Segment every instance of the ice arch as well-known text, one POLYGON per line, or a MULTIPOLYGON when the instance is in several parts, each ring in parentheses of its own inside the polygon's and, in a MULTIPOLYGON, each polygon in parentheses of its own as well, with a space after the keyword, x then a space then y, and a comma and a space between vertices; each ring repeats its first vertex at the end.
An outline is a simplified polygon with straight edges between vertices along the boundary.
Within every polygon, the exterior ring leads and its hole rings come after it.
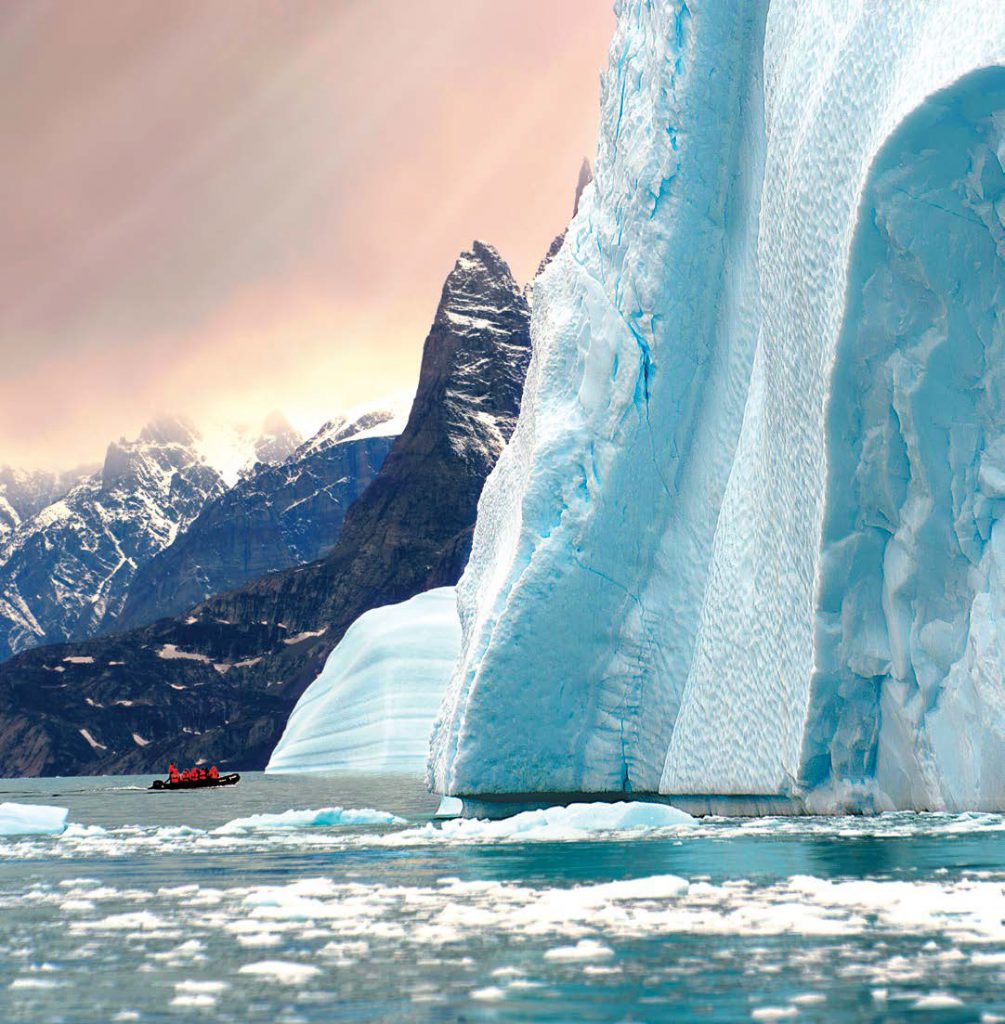
POLYGON ((815 660, 800 782, 804 789, 872 789, 880 804, 931 808, 1003 805, 1005 800, 1005 526, 998 525, 1005 509, 1005 68, 977 71, 929 98, 899 126, 875 159, 864 192, 849 266, 847 313, 837 349, 827 414, 827 481, 816 608, 815 660))
MULTIPOLYGON (((829 521, 827 489, 831 433, 827 421, 837 350, 847 318, 850 273, 860 273, 852 248, 873 166, 902 127, 909 134, 912 112, 928 107, 928 98, 987 69, 991 77, 1005 60, 1005 8, 997 4, 932 5, 901 0, 885 4, 771 4, 765 50, 767 151, 760 223, 760 331, 743 423, 719 517, 695 648, 659 789, 666 794, 784 795, 799 807, 810 789, 826 784, 815 806, 856 809, 880 806, 930 806, 931 784, 879 790, 872 774, 889 762, 875 733, 876 719, 861 691, 846 702, 840 682, 830 681, 840 700, 828 710, 818 641, 823 638, 817 612, 824 522, 829 521)), ((905 767, 915 782, 932 761, 905 767)), ((898 143, 902 157, 912 144, 906 133, 898 143)), ((892 715, 884 739, 894 741, 892 715)), ((834 587, 823 598, 833 607, 834 587)))

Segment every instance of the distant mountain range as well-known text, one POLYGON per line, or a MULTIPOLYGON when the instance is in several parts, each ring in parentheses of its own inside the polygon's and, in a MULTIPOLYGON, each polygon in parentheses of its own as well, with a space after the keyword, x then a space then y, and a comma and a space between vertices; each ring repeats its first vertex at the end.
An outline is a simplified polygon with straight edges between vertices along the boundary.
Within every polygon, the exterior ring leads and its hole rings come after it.
MULTIPOLYGON (((139 568, 114 628, 118 630, 144 625, 163 617, 178 614, 212 595, 233 589, 258 576, 315 560, 328 552, 336 543, 347 509, 374 479, 400 427, 392 410, 372 411, 350 423, 342 419, 331 422, 275 465, 262 460, 230 489, 207 503, 183 534, 139 568)), ((280 449, 273 446, 258 454, 277 455, 280 449)))
POLYGON ((209 501, 221 495, 226 488, 219 474, 195 452, 195 431, 180 419, 162 419, 148 425, 134 441, 120 440, 109 445, 102 468, 71 483, 69 489, 60 495, 58 478, 49 485, 43 477, 34 508, 25 503, 26 489, 14 493, 27 513, 7 534, 0 550, 0 658, 40 644, 90 637, 112 625, 123 606, 129 587, 139 567, 174 541, 209 501))
POLYGON ((0 660, 35 646, 87 638, 180 612, 211 595, 238 586, 256 576, 315 559, 333 546, 347 508, 373 479, 400 425, 393 410, 372 410, 350 423, 342 419, 327 423, 306 442, 280 414, 269 415, 258 438, 246 441, 245 463, 232 487, 204 457, 198 432, 183 420, 167 417, 151 422, 134 441, 120 440, 109 445, 103 467, 61 474, 0 469, 0 660))
MULTIPOLYGON (((159 770, 168 758, 194 761, 207 756, 230 767, 263 767, 294 704, 350 624, 363 612, 457 580, 467 560, 481 487, 515 426, 530 354, 529 303, 493 247, 477 242, 458 261, 446 281, 423 355, 418 388, 406 426, 391 445, 391 421, 378 411, 372 422, 332 423, 277 465, 256 467, 229 491, 206 463, 172 435, 144 454, 112 461, 163 466, 157 508, 159 548, 149 539, 145 557, 113 564, 106 555, 74 621, 107 623, 112 602, 105 600, 99 617, 92 596, 102 580, 113 579, 116 614, 141 622, 195 594, 242 583, 180 615, 117 634, 25 651, 0 666, 0 776, 159 770), (337 533, 334 547, 320 559, 244 582, 249 574, 322 553, 337 533), (129 575, 133 588, 117 586, 116 570, 129 575), (354 489, 363 491, 346 511, 354 489)), ((92 536, 105 505, 96 498, 85 504, 92 536)), ((123 514, 108 533, 112 551, 119 527, 131 519, 123 514)))

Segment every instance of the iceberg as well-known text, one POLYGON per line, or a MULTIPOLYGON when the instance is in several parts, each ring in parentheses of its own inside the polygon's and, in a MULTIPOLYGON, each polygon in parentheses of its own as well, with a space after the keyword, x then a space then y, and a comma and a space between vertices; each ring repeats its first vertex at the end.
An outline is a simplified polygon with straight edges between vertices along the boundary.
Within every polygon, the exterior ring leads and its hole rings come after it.
POLYGON ((986 0, 941 5, 915 0, 850 5, 842 0, 758 0, 746 3, 622 0, 604 84, 596 170, 561 250, 534 285, 533 355, 517 430, 482 493, 470 564, 458 587, 462 648, 432 741, 429 770, 436 791, 464 797, 661 792, 682 807, 789 810, 1005 809, 1005 572, 1005 395, 1001 354, 1005 339, 1005 6, 986 0))
POLYGON ((232 820, 213 830, 213 834, 229 834, 257 830, 294 829, 370 825, 396 825, 405 824, 407 820, 391 813, 370 808, 356 809, 347 809, 339 807, 301 810, 293 809, 278 813, 262 813, 232 820))
POLYGON ((22 804, 3 801, 0 805, 0 836, 16 836, 29 835, 62 834, 67 827, 68 808, 54 806, 22 804))
MULTIPOLYGON (((696 825, 695 819, 686 812, 669 805, 641 801, 575 803, 523 811, 499 820, 484 818, 458 818, 445 821, 438 827, 431 824, 397 835, 400 840, 408 841, 418 836, 441 839, 464 840, 562 841, 590 838, 598 834, 630 832, 640 834, 659 829, 689 827, 696 825)), ((634 883, 610 883, 611 892, 629 892, 634 883)))
POLYGON ((329 657, 322 672, 301 696, 265 771, 276 773, 341 771, 370 772, 406 772, 421 775, 426 762, 430 734, 459 653, 460 631, 454 587, 443 587, 422 593, 404 602, 367 611, 356 620, 329 657))

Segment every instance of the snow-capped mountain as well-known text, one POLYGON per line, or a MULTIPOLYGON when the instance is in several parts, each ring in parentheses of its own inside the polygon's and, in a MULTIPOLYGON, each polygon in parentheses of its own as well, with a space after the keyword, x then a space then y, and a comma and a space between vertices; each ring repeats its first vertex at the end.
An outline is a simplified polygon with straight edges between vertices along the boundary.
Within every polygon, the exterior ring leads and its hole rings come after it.
POLYGON ((264 422, 261 433, 254 443, 254 463, 246 468, 246 472, 253 472, 256 466, 261 465, 271 466, 280 464, 286 461, 302 442, 303 438, 282 413, 277 411, 270 414, 264 422))
POLYGON ((328 423, 276 465, 258 464, 226 492, 208 502, 199 515, 177 539, 138 570, 116 627, 126 629, 179 613, 212 596, 236 588, 254 578, 322 557, 335 545, 347 510, 374 478, 400 429, 400 419, 393 410, 371 410, 351 422, 341 418, 328 423))
MULTIPOLYGON (((408 420, 372 482, 348 510, 335 548, 324 558, 268 576, 211 599, 180 616, 120 634, 25 652, 0 666, 0 775, 149 770, 171 757, 192 761, 204 756, 235 767, 265 767, 291 710, 350 624, 369 609, 401 602, 428 589, 455 583, 466 561, 481 487, 515 426, 530 350, 528 305, 506 264, 492 247, 477 243, 459 258, 446 283, 423 353, 419 383, 408 420)), ((364 434, 384 427, 376 423, 347 441, 344 424, 335 424, 303 447, 309 459, 367 439, 364 434)))
POLYGON ((0 468, 0 562, 10 536, 16 528, 63 495, 84 478, 91 475, 98 467, 84 467, 66 472, 26 471, 6 466, 0 468))
MULTIPOLYGON (((208 501, 224 492, 221 477, 195 453, 196 435, 190 426, 177 419, 163 418, 150 423, 134 441, 120 440, 109 445, 102 469, 77 482, 65 494, 21 520, 7 536, 0 565, 0 658, 33 646, 90 636, 114 622, 136 572, 143 564, 168 545, 192 522, 208 501)), ((42 503, 48 495, 43 487, 35 503, 42 503)))
POLYGON ((534 360, 518 428, 483 493, 470 565, 458 589, 464 649, 433 745, 432 774, 439 791, 461 794, 658 791, 702 808, 744 810, 1005 809, 1005 421, 1001 300, 1005 288, 1005 5, 987 0, 853 4, 824 0, 697 4, 623 0, 606 79, 596 176, 562 247, 534 289, 534 360))

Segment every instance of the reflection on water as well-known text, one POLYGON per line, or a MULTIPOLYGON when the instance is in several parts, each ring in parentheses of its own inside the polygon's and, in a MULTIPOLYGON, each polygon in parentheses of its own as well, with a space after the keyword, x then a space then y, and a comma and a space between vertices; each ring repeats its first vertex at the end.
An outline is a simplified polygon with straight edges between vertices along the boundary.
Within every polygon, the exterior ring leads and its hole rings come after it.
POLYGON ((992 1021, 1005 1014, 1005 821, 999 816, 895 815, 874 819, 705 819, 693 827, 598 835, 572 842, 457 840, 424 830, 437 807, 417 779, 302 778, 250 775, 235 790, 147 794, 144 780, 38 780, 0 783, 0 798, 69 806, 72 826, 64 836, 0 839, 0 1019, 13 1022, 206 1021, 620 1021, 625 1020, 992 1021), (407 826, 219 829, 234 818, 329 807, 374 808, 407 818, 407 826))

